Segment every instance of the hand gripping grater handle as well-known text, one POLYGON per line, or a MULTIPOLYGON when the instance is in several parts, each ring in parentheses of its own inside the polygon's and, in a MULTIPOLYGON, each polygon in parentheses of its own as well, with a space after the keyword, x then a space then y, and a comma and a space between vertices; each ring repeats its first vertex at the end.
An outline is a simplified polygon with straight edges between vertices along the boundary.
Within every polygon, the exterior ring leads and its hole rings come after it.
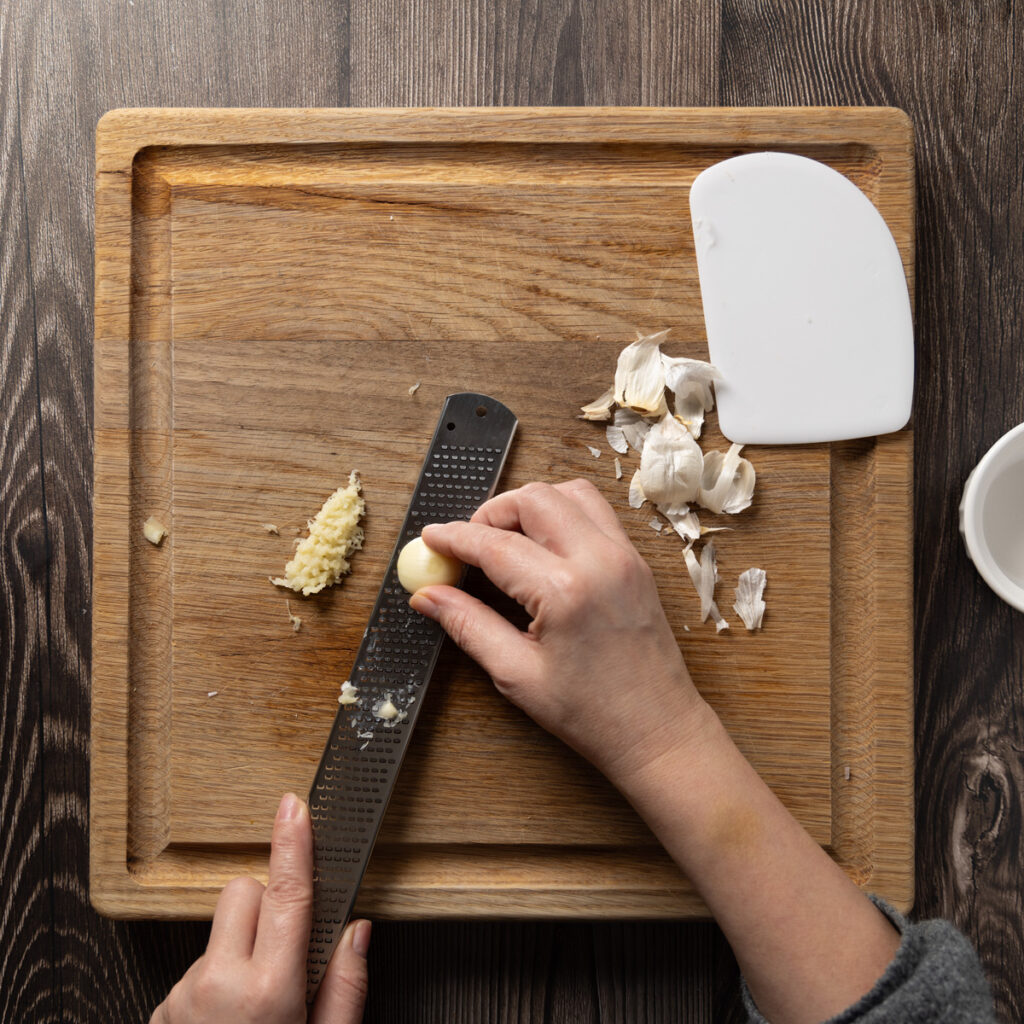
POLYGON ((313 922, 307 966, 307 1002, 312 1002, 350 914, 443 641, 442 627, 412 610, 395 571, 399 552, 429 524, 469 518, 493 494, 518 425, 516 417, 502 404, 484 394, 462 393, 447 397, 378 596, 349 677, 357 692, 357 703, 339 708, 309 795, 314 844, 314 885, 313 922), (399 716, 388 722, 373 713, 390 699, 399 716))

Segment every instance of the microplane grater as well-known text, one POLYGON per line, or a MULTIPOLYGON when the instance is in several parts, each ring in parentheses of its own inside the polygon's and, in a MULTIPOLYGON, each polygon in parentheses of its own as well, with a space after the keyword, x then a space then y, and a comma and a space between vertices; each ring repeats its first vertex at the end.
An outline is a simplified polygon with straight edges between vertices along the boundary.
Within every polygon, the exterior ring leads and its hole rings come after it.
POLYGON ((396 564, 400 550, 428 524, 469 518, 494 492, 519 422, 507 407, 489 396, 461 392, 447 397, 349 678, 357 693, 357 703, 339 708, 309 795, 314 841, 314 908, 307 971, 307 1002, 315 998, 335 945, 347 923, 445 635, 440 626, 409 608, 408 594, 397 580, 396 564), (390 698, 400 715, 391 722, 376 718, 374 711, 390 698))

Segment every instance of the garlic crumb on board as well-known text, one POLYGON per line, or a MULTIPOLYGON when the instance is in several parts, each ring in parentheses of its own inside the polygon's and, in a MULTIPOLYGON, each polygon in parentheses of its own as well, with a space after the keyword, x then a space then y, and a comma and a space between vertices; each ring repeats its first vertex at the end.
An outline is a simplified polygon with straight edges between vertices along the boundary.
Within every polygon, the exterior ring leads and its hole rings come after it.
POLYGON ((301 629, 302 623, 302 618, 297 615, 293 614, 291 610, 290 601, 286 601, 286 608, 288 616, 292 626, 293 632, 297 632, 301 629))
POLYGON ((617 480, 621 480, 623 476, 623 471, 621 461, 617 456, 614 460, 615 477, 617 480))
POLYGON ((847 764, 844 768, 844 780, 849 781, 851 777, 851 767, 847 764))
POLYGON ((155 516, 150 516, 143 525, 143 534, 146 540, 158 547, 169 534, 168 528, 159 520, 155 516))
POLYGON ((324 503, 317 515, 308 525, 308 536, 299 540, 293 558, 286 564, 284 576, 270 579, 274 585, 288 588, 308 596, 339 582, 342 576, 350 570, 349 555, 363 545, 363 529, 358 525, 365 512, 365 503, 361 493, 361 484, 358 473, 353 470, 347 486, 338 488, 324 503))
POLYGON ((207 691, 207 697, 210 698, 217 696, 219 692, 218 690, 207 691))
POLYGON ((587 445, 588 450, 594 459, 600 458, 601 454, 601 450, 591 445, 587 445))
POLYGON ((421 386, 421 381, 416 381, 413 385, 408 388, 408 395, 413 396, 421 386))
POLYGON ((277 525, 272 523, 263 523, 262 526, 263 530, 269 534, 275 535, 279 535, 279 529, 277 525))

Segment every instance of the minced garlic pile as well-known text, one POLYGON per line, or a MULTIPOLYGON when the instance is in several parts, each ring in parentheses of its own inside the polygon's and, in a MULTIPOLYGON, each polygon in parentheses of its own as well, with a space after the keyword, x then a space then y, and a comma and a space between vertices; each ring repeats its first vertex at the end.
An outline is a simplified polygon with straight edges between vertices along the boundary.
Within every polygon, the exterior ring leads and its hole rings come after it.
POLYGON ((289 588, 306 596, 320 592, 326 587, 337 583, 350 568, 348 556, 363 545, 363 529, 358 525, 366 510, 358 474, 354 471, 350 476, 348 485, 337 490, 328 498, 314 519, 308 523, 309 536, 297 541, 295 554, 285 567, 283 578, 272 578, 271 582, 278 586, 289 588))
MULTIPOLYGON (((694 504, 716 514, 736 514, 750 506, 757 476, 751 463, 740 455, 743 446, 734 444, 726 451, 703 452, 698 442, 706 414, 714 407, 713 385, 720 375, 713 365, 703 361, 664 355, 660 347, 668 331, 639 337, 619 354, 613 386, 594 402, 582 407, 582 419, 606 423, 606 437, 613 450, 625 456, 631 448, 640 454, 640 464, 629 484, 629 506, 639 509, 649 500, 685 543, 684 556, 687 568, 701 599, 701 621, 712 616, 718 631, 729 628, 712 597, 718 578, 714 545, 708 541, 698 558, 692 546, 702 535, 726 528, 701 526, 694 504), (665 393, 671 393, 672 409, 665 393)), ((740 577, 735 608, 749 630, 760 628, 765 606, 762 597, 766 576, 762 569, 750 569, 740 577)), ((649 524, 660 533, 663 525, 656 519, 649 524)), ((621 478, 621 465, 616 458, 616 477, 621 478)))

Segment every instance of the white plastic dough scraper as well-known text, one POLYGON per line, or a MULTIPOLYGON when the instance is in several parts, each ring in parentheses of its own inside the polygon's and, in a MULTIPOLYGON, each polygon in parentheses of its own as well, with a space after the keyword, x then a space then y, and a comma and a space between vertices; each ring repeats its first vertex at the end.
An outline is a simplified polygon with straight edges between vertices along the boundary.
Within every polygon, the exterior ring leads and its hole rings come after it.
POLYGON ((710 358, 723 376, 716 386, 720 428, 730 441, 746 444, 814 443, 870 436, 901 429, 910 418, 914 368, 913 330, 909 293, 898 248, 884 220, 867 196, 842 174, 817 161, 790 154, 768 152, 737 156, 709 167, 696 178, 690 191, 690 205, 710 358))

